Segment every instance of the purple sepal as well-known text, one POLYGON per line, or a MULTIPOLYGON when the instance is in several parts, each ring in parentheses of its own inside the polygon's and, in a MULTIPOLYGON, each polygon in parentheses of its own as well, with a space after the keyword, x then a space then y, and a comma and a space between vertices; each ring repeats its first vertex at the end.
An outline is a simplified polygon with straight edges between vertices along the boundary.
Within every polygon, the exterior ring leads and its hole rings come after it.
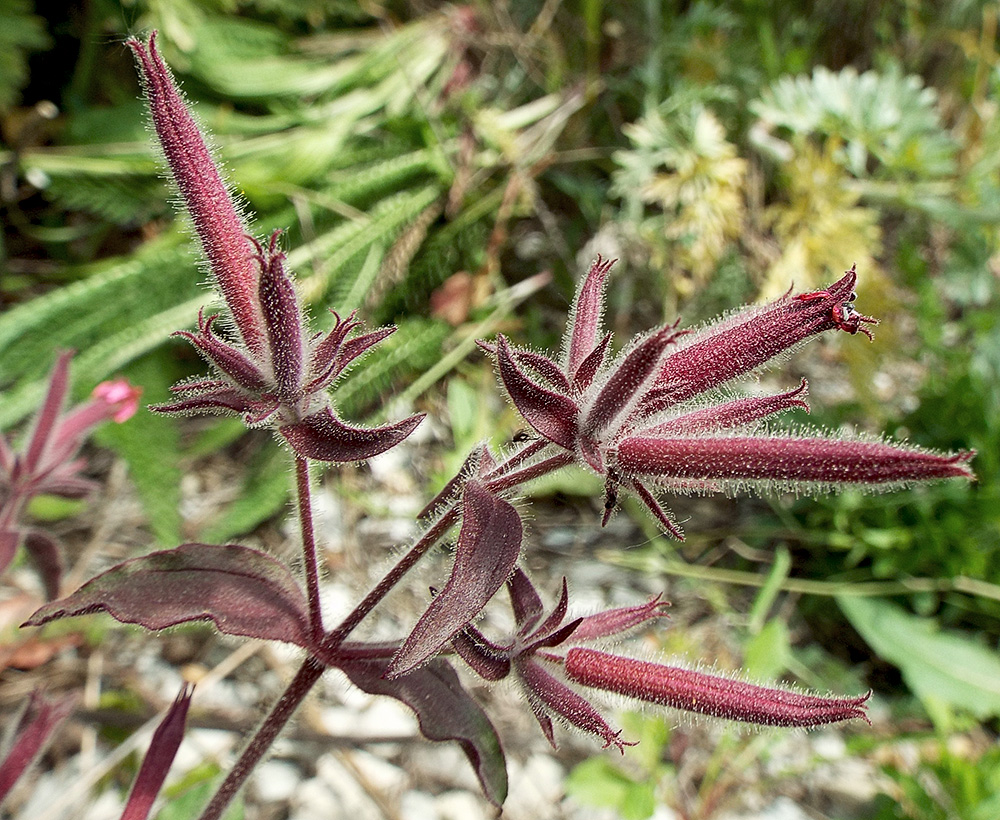
POLYGON ((373 457, 397 445, 413 432, 425 415, 418 414, 398 422, 375 428, 361 428, 345 424, 329 407, 307 417, 300 422, 280 426, 279 431, 297 455, 307 458, 330 462, 348 462, 359 461, 373 457))

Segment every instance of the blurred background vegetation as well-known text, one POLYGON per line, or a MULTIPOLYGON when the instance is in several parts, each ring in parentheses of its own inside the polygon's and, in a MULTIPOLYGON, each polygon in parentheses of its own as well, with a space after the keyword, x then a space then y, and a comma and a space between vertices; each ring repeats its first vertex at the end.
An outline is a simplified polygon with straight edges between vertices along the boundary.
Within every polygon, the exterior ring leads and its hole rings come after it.
MULTIPOLYGON (((164 56, 175 71, 260 234, 284 227, 291 261, 320 328, 333 308, 401 328, 337 393, 344 414, 360 419, 385 413, 385 394, 452 413, 455 461, 480 436, 510 437, 515 417, 476 413, 497 391, 473 340, 503 329, 540 348, 557 345, 576 278, 597 252, 617 257, 609 320, 620 338, 680 315, 688 326, 746 302, 822 286, 856 262, 861 275, 858 309, 882 318, 875 343, 844 337, 817 342, 770 379, 781 388, 809 376, 815 426, 851 426, 946 450, 975 448, 978 484, 947 484, 879 497, 846 492, 820 500, 786 498, 678 504, 691 534, 683 546, 646 534, 643 547, 605 556, 630 567, 736 591, 716 604, 739 619, 745 663, 761 678, 795 674, 812 686, 868 677, 931 746, 919 769, 885 764, 902 797, 883 817, 998 817, 995 735, 1000 708, 1000 313, 1000 61, 996 3, 841 0, 802 3, 521 0, 442 5, 414 0, 90 0, 86 2, 7 0, 0 8, 0 274, 0 427, 16 426, 33 410, 57 348, 77 349, 74 378, 79 393, 119 371, 143 386, 151 402, 201 364, 168 333, 191 324, 208 295, 200 263, 153 149, 125 36, 158 28, 164 56), (975 754, 957 755, 947 741, 957 731, 987 739, 975 754), (961 799, 946 806, 922 785, 930 777, 961 799), (793 635, 791 622, 808 625, 807 642, 793 635)), ((238 443, 239 423, 199 425, 144 414, 100 437, 128 463, 157 543, 231 538, 282 512, 288 487, 281 456, 261 438, 242 441, 244 495, 195 533, 181 517, 178 485, 192 459, 238 443)))

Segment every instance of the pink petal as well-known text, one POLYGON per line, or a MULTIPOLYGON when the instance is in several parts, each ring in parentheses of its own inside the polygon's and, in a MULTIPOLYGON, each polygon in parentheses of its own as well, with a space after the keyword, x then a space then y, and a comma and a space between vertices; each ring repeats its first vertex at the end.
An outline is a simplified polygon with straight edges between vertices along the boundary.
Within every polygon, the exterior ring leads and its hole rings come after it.
POLYGON ((142 389, 132 385, 125 379, 120 378, 110 381, 106 381, 97 385, 92 392, 93 397, 116 409, 111 419, 116 423, 123 423, 133 416, 138 410, 142 389))

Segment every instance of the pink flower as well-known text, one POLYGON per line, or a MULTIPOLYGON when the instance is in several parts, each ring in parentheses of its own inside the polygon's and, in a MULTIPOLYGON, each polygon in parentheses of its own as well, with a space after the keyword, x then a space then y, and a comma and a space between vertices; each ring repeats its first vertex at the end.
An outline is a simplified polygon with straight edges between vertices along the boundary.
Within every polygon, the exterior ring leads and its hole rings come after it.
POLYGON ((854 309, 856 274, 854 268, 825 290, 782 298, 769 304, 746 308, 695 331, 678 330, 675 323, 639 336, 616 355, 609 354, 611 335, 601 331, 605 282, 612 263, 598 258, 578 289, 559 360, 537 352, 514 348, 502 334, 494 345, 481 343, 496 359, 500 378, 515 408, 541 438, 606 478, 605 523, 616 508, 621 487, 638 496, 665 530, 682 539, 680 528, 656 498, 658 489, 679 492, 736 491, 773 488, 812 493, 850 484, 887 490, 915 482, 950 477, 973 478, 967 463, 974 453, 942 454, 906 445, 861 438, 832 438, 810 431, 796 435, 767 433, 766 420, 793 407, 806 408, 804 379, 798 388, 779 395, 733 399, 720 392, 736 379, 748 376, 808 339, 831 329, 873 337, 866 326, 878 323, 854 309))
POLYGON ((69 386, 69 365, 73 353, 65 352, 59 355, 50 377, 48 390, 35 419, 33 429, 22 452, 17 452, 0 435, 0 575, 13 559, 18 546, 23 543, 40 570, 49 594, 54 596, 60 580, 62 563, 58 545, 52 536, 40 529, 19 527, 18 520, 30 498, 43 494, 80 498, 92 491, 95 484, 79 474, 86 463, 76 458, 77 452, 93 429, 105 421, 124 422, 136 412, 141 390, 122 379, 102 383, 94 389, 91 399, 66 413, 62 412, 69 386))

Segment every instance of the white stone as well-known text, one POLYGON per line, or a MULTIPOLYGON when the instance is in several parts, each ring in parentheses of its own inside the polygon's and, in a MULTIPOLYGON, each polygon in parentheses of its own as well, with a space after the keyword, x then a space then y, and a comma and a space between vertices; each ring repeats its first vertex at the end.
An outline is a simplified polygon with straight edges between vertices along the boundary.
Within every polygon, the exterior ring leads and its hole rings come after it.
POLYGON ((257 796, 264 802, 287 802, 298 789, 301 782, 301 770, 296 766, 286 761, 270 760, 261 764, 253 774, 253 785, 257 796))
POLYGON ((559 763, 547 754, 534 754, 521 765, 508 759, 508 769, 510 777, 509 797, 504 806, 504 817, 508 820, 546 820, 559 817, 558 809, 562 794, 562 783, 565 773, 559 763))

